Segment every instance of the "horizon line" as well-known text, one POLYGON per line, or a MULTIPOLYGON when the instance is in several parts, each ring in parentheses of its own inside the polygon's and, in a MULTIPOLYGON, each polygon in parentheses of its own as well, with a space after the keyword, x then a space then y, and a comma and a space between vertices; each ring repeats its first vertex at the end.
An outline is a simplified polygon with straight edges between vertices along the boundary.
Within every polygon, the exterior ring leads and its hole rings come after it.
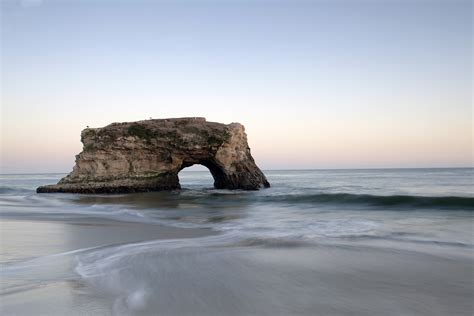
MULTIPOLYGON (((330 170, 402 170, 425 169, 474 169, 474 166, 464 166, 462 167, 378 167, 370 168, 372 167, 364 168, 311 168, 289 169, 260 169, 263 171, 314 171, 319 170, 323 171, 330 170)), ((67 172, 34 172, 26 173, 28 172, 16 173, 0 173, 0 175, 28 175, 51 174, 67 174, 71 172, 71 171, 67 172)), ((202 172, 207 170, 191 170, 185 171, 186 167, 179 172, 183 171, 188 172, 202 172)))

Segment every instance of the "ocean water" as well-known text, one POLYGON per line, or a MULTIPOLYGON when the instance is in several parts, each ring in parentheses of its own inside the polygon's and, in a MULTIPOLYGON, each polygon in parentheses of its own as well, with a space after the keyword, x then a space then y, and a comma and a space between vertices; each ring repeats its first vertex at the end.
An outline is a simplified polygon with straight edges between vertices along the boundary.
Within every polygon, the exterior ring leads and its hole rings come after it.
POLYGON ((35 194, 36 187, 57 182, 64 174, 1 175, 0 200, 1 239, 0 264, 0 312, 5 315, 72 315, 79 314, 119 315, 472 315, 474 291, 474 221, 474 168, 455 169, 306 170, 290 171, 265 171, 272 188, 256 191, 230 191, 213 189, 209 171, 181 172, 179 176, 183 189, 179 191, 110 195, 35 194))

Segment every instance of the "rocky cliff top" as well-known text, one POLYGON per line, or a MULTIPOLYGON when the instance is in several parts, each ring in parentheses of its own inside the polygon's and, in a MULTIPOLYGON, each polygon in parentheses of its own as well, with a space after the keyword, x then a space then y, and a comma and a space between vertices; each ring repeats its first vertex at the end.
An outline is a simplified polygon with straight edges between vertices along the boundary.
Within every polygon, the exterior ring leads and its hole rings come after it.
POLYGON ((214 147, 223 143, 231 134, 231 129, 239 128, 243 129, 242 125, 238 123, 234 123, 227 125, 219 123, 207 122, 205 118, 191 118, 153 119, 133 122, 113 123, 101 128, 88 128, 82 131, 81 136, 81 140, 84 145, 84 151, 125 148, 130 149, 160 147, 165 146, 169 148, 189 150, 193 146, 200 145, 208 147, 214 147))

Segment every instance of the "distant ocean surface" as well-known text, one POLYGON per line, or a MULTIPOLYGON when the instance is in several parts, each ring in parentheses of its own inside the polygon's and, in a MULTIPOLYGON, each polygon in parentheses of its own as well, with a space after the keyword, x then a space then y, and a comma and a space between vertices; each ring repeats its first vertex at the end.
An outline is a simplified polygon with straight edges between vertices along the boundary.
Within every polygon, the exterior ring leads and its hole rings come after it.
POLYGON ((474 168, 454 169, 399 169, 264 171, 272 187, 258 191, 231 191, 214 189, 212 175, 207 171, 180 172, 179 177, 183 189, 179 191, 110 195, 35 194, 36 187, 57 182, 65 174, 0 175, 1 240, 0 259, 0 313, 4 315, 73 315, 78 314, 117 315, 448 315, 473 315, 474 221, 474 168))

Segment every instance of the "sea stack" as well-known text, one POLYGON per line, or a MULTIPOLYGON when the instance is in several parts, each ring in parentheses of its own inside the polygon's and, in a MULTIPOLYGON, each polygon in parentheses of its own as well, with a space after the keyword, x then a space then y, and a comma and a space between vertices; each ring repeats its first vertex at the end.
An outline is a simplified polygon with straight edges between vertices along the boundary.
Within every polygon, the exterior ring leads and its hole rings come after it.
POLYGON ((238 123, 224 124, 213 122, 207 122, 205 118, 192 118, 153 119, 135 122, 113 123, 102 128, 87 128, 82 131, 81 138, 83 150, 76 158, 76 163, 71 173, 54 185, 41 186, 37 189, 38 193, 66 192, 73 193, 120 193, 171 190, 180 189, 178 174, 182 169, 197 164, 204 165, 209 169, 214 179, 214 187, 218 189, 233 189, 256 190, 270 185, 265 176, 255 163, 250 151, 244 126, 238 123))

